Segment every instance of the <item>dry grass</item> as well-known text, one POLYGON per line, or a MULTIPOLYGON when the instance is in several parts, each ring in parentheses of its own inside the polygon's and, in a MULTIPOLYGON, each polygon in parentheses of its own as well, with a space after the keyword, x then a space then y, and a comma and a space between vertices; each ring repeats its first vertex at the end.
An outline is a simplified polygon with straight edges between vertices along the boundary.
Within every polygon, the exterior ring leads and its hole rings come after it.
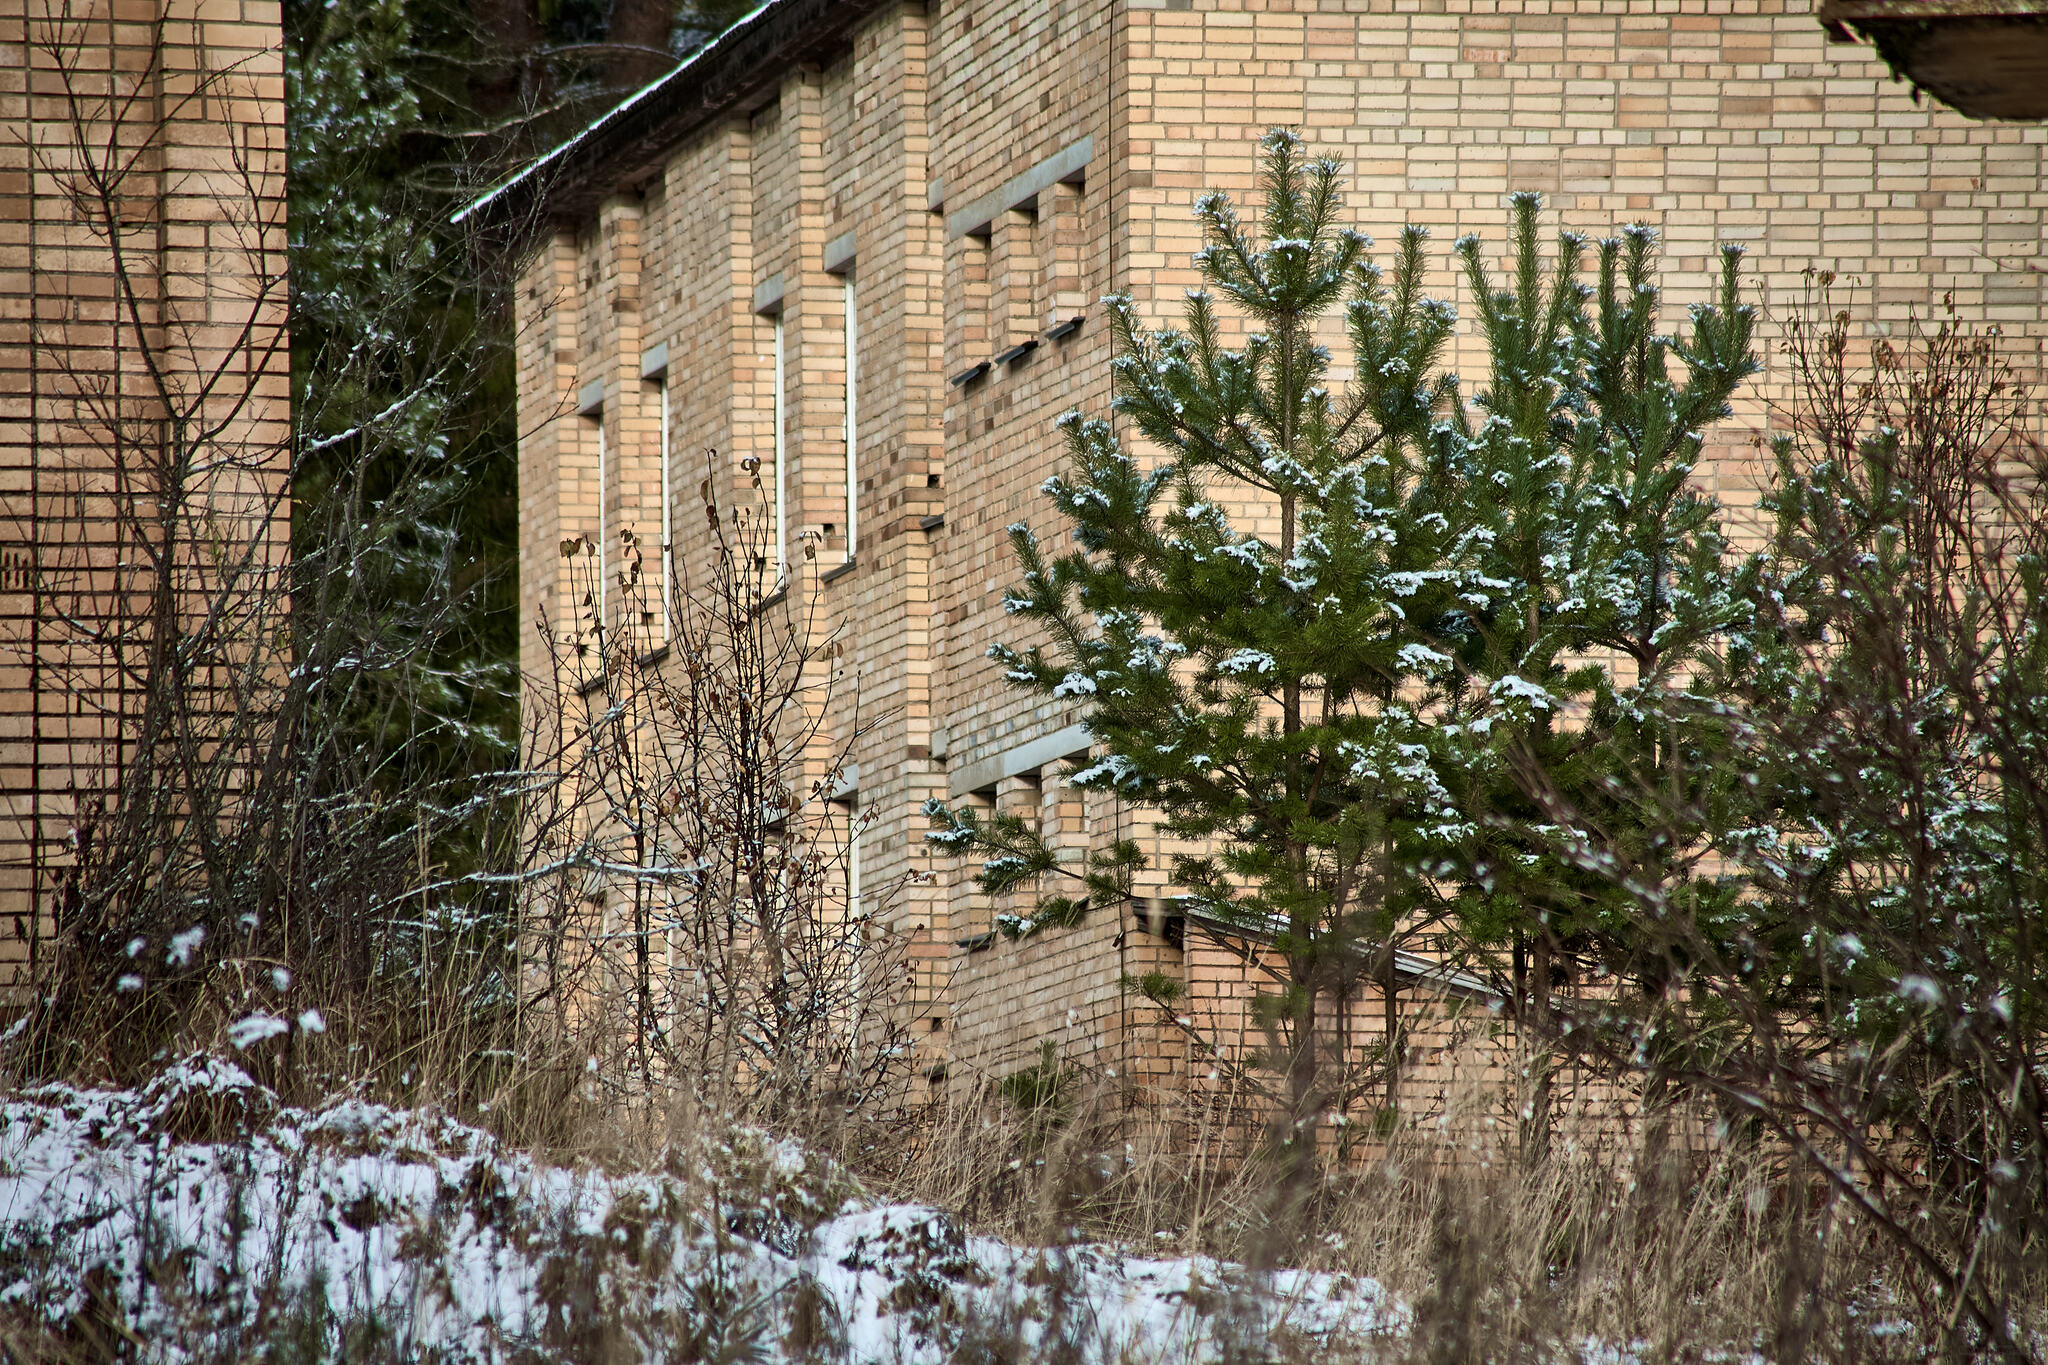
MULTIPOLYGON (((1482 1120, 1401 1126, 1346 1161, 1326 1161, 1312 1190, 1288 1189, 1243 1135, 1260 1131, 1227 1103, 1161 1108, 1097 1079, 1032 1110, 990 1089, 890 1115, 852 1114, 822 1102, 775 1125, 842 1163, 877 1197, 930 1204, 956 1214, 969 1229, 1032 1246, 1111 1241, 1157 1256, 1210 1255, 1245 1266, 1249 1284, 1264 1267, 1296 1266, 1376 1279, 1412 1309, 1412 1328, 1399 1338, 1320 1349, 1317 1361, 1511 1362, 1588 1358, 1589 1341, 1645 1362, 1732 1360, 1883 1362, 1928 1359, 1949 1310, 1878 1232, 1861 1224, 1824 1183, 1770 1148, 1730 1142, 1708 1152, 1645 1144, 1585 1148, 1560 1140, 1540 1168, 1518 1166, 1509 1135, 1488 1145, 1482 1120)), ((393 1036, 371 1021, 337 1018, 325 1042, 325 1071, 313 1051, 270 1058, 270 1076, 306 1098, 341 1087, 340 1058, 354 1060, 354 1091, 450 1107, 556 1163, 616 1170, 685 1168, 737 1120, 687 1084, 627 1098, 606 1089, 575 1047, 529 1039, 516 1064, 479 1069, 471 1035, 456 1027, 393 1036), (377 1051, 379 1036, 405 1040, 391 1055, 377 1051)), ((17 1335, 0 1342, 4 1359, 63 1362, 151 1356, 146 1345, 96 1337, 90 1313, 60 1334, 17 1335)), ((963 1331, 960 1361, 1024 1360, 1020 1325, 989 1322, 963 1331)), ((1223 1358, 1248 1362, 1307 1359, 1302 1342, 1241 1339, 1218 1333, 1223 1358)), ((562 1361, 627 1359, 596 1339, 563 1352, 562 1361)), ((1455 1096, 1452 1115, 1490 1115, 1496 1096, 1455 1096)), ((2038 1312, 2015 1332, 2037 1354, 2048 1316, 2038 1312)), ((2032 1288, 2015 1301, 2048 1304, 2048 1274, 2031 1266, 2032 1288)), ((1231 1287, 1199 1311, 1231 1318, 1231 1287)), ((706 1198, 741 1199, 745 1189, 706 1190, 706 1198)), ((745 1185, 745 1170, 724 1170, 722 1179, 745 1185)), ((824 1342, 808 1358, 834 1359, 824 1342)))
MULTIPOLYGON (((1244 1128, 1195 1114, 1136 1109, 1122 1092, 1102 1085, 1075 1097, 1064 1115, 1031 1114, 990 1093, 939 1104, 861 1147, 839 1151, 880 1193, 955 1210, 978 1231, 1043 1245, 1099 1238, 1167 1256, 1209 1254, 1252 1267, 1299 1266, 1376 1279, 1413 1308, 1414 1328, 1403 1341, 1372 1343, 1367 1358, 1380 1361, 1489 1362, 1578 1358, 1594 1342, 1644 1361, 1738 1360, 1875 1362, 1927 1360, 1949 1311, 1926 1279, 1819 1179, 1771 1148, 1732 1142, 1710 1151, 1618 1143, 1588 1149, 1565 1142, 1537 1169, 1520 1166, 1509 1140, 1487 1149, 1458 1124, 1403 1126, 1349 1162, 1326 1161, 1314 1191, 1289 1194, 1257 1152, 1233 1143, 1244 1128)), ((2037 1356, 2048 1327, 2048 1267, 2033 1266, 2030 1290, 2015 1297, 2038 1309, 2015 1333, 2037 1356)), ((1490 1110, 1484 1096, 1466 1096, 1467 1112, 1490 1110)))

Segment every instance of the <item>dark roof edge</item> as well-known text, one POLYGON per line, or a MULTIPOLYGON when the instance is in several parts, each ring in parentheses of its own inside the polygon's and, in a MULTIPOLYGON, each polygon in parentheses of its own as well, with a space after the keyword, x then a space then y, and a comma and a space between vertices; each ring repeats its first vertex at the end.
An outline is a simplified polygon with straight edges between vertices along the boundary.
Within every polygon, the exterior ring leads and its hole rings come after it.
POLYGON ((668 151, 692 132, 779 83, 786 68, 843 50, 863 20, 897 0, 768 0, 665 75, 615 105, 582 130, 456 211, 450 222, 494 236, 544 215, 555 219, 579 217, 614 192, 640 184, 658 170, 668 151))

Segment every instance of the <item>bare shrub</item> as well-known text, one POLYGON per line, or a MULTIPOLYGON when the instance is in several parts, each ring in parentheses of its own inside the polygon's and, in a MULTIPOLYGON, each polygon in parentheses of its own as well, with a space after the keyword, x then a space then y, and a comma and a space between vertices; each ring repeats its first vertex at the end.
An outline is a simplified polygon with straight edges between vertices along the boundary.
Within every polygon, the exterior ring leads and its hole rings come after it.
POLYGON ((448 508, 473 492, 462 415, 490 373, 475 336, 454 324, 423 331, 414 318, 466 282, 485 312, 495 295, 405 228, 432 206, 362 188, 362 147, 348 143, 348 118, 392 119, 389 82, 338 95, 321 80, 373 68, 396 35, 357 31, 326 54, 295 54, 285 73, 314 117, 291 146, 295 194, 310 180, 347 200, 320 206, 348 224, 287 262, 286 148, 256 135, 191 139, 190 128, 232 116, 266 74, 209 65, 177 12, 131 34, 136 65, 94 66, 109 14, 81 0, 28 21, 35 63, 64 119, 33 144, 39 172, 63 190, 80 270, 104 278, 112 313, 37 324, 32 347, 45 374, 36 460, 53 474, 34 490, 21 536, 38 547, 30 584, 40 634, 28 644, 41 713, 89 718, 37 740, 67 755, 76 789, 39 796, 35 834, 72 827, 21 925, 32 946, 23 1020, 0 1055, 9 1074, 137 1081, 191 1048, 230 1049, 279 1088, 304 1097, 355 1084, 413 1093, 427 1074, 467 1084, 502 1047, 513 1000, 504 865, 515 848, 492 830, 525 781, 497 751, 496 671, 473 645, 491 584, 454 535, 448 508), (211 253, 193 274, 159 229, 203 231, 211 253))
POLYGON ((584 615, 554 648, 553 679, 529 694, 530 770, 554 774, 526 805, 521 889, 522 1037, 582 1059, 591 1083, 617 1099, 787 1125, 807 1131, 826 1116, 889 1111, 908 1069, 905 944, 887 921, 895 886, 860 882, 859 843, 865 824, 850 754, 872 724, 839 666, 835 640, 802 582, 763 583, 769 528, 749 509, 720 506, 713 455, 701 502, 710 547, 701 558, 675 558, 672 602, 660 601, 647 547, 625 530, 615 582, 601 585, 598 548, 582 537, 561 547, 584 601, 584 615))
POLYGON ((24 923, 37 995, 32 1034, 19 1048, 48 1066, 84 1065, 131 1072, 200 999, 218 994, 222 955, 274 956, 281 948, 279 838, 300 774, 284 757, 296 722, 286 618, 274 608, 289 592, 283 356, 287 343, 281 147, 236 137, 180 173, 166 169, 174 139, 221 104, 245 97, 241 70, 182 70, 161 18, 136 49, 140 72, 96 71, 88 47, 110 20, 85 4, 52 8, 27 26, 33 66, 53 84, 62 116, 31 149, 37 174, 58 186, 81 275, 97 275, 112 308, 36 319, 30 362, 37 372, 31 460, 36 472, 14 538, 36 548, 30 579, 34 632, 18 645, 36 697, 36 746, 72 768, 71 792, 38 792, 28 837, 43 875, 24 923), (235 271, 240 289, 221 299, 176 272, 154 233, 181 218, 204 222, 221 269, 235 271), (51 856, 52 832, 71 824, 68 855, 51 856), (170 92, 162 101, 136 97, 159 82, 170 92))

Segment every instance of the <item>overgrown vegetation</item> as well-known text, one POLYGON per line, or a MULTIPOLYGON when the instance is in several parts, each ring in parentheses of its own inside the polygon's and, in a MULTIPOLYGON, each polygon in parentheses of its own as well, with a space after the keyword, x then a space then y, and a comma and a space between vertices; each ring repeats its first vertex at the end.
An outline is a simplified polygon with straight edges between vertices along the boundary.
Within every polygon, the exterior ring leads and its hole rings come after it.
MULTIPOLYGON (((169 422, 152 434, 127 411, 97 411, 85 423, 107 464, 120 536, 147 550, 122 561, 134 584, 69 586, 90 547, 58 546, 75 563, 49 576, 56 619, 77 623, 79 667, 47 687, 95 696, 96 678, 119 677, 121 756, 103 784, 80 791, 76 847, 36 951, 37 1003, 10 1063, 37 1073, 136 1079, 191 1042, 221 1039, 242 1018, 323 1019, 346 1075, 373 1075, 405 1092, 428 1076, 488 1089, 520 1019, 514 947, 534 744, 521 740, 516 658, 513 387, 502 263, 469 249, 450 212, 538 143, 714 34, 743 7, 349 3, 285 5, 287 171, 240 152, 214 183, 234 244, 215 265, 247 277, 231 308, 243 329, 216 372, 181 380, 190 338, 124 313, 112 342, 124 362, 156 377, 169 422), (255 431, 241 420, 268 400, 266 367, 290 353, 291 429, 255 431), (226 533, 223 562, 200 568, 208 544, 226 533), (427 1011, 421 997, 454 991, 450 1010, 427 1011), (176 573, 207 580, 173 592, 176 573), (609 44, 614 23, 635 35, 609 44)), ((118 149, 147 146, 235 73, 211 71, 176 109, 108 95, 76 42, 88 11, 71 6, 30 23, 30 38, 70 97, 78 164, 52 168, 104 245, 108 273, 131 299, 148 300, 151 260, 114 230, 146 166, 118 149)))
MULTIPOLYGON (((1903 334, 1861 342, 1823 272, 1783 345, 1797 377, 1764 506, 1776 520, 1764 548, 1739 560, 1733 615, 1694 688, 1660 699, 1662 714, 1713 739, 1686 762, 1737 780, 1688 784, 1640 769, 1620 774, 1614 788, 1685 862, 1681 871, 1646 867, 1532 766, 1522 775, 1582 867, 1623 892, 1644 925, 1628 968, 1663 987, 1638 1006, 1590 1014, 1572 1036, 1603 1063, 1712 1095, 1728 1114, 1785 1152, 1833 1218, 1860 1221, 1894 1243, 1897 1287, 1910 1286, 1946 1326, 1944 1350, 2021 1356, 2020 1325, 2041 1306, 2048 1253, 2042 938, 2048 849, 2048 692, 2048 501, 2037 405, 1990 330, 1966 327, 1952 305, 1903 334)), ((1781 1327, 1785 1354, 1804 1351, 1811 1301, 1781 1327)))
MULTIPOLYGON (((1075 776, 1159 811, 1170 834, 1208 842, 1171 876, 1207 921, 1270 941, 1283 969, 1259 1015, 1269 1046, 1221 1068, 1224 1090, 1135 1107, 1127 1084, 1051 1055, 985 1091, 914 1101, 904 948, 875 915, 892 888, 856 886, 860 811, 838 782, 861 722, 842 724, 828 636, 796 593, 764 608, 752 510, 706 490, 707 558, 682 562, 657 642, 594 613, 516 725, 509 638, 510 444, 496 297, 441 224, 452 195, 488 171, 450 151, 470 135, 502 151, 665 52, 686 23, 615 33, 574 7, 467 14, 354 4, 292 8, 294 209, 294 414, 290 448, 230 449, 203 420, 170 445, 108 438, 139 476, 135 505, 188 499, 181 473, 290 463, 292 500, 267 503, 249 546, 292 538, 290 570, 252 550, 193 631, 183 603, 146 602, 127 657, 142 679, 136 764, 83 841, 30 1017, 7 1041, 8 1078, 154 1086, 188 1047, 235 1053, 263 1084, 157 1111, 113 1148, 237 1162, 295 1149, 243 1110, 356 1095, 450 1111, 566 1166, 644 1170, 661 1204, 601 1226, 518 1224, 515 1240, 552 1258, 526 1360, 858 1358, 816 1285, 765 1299, 729 1263, 745 1239, 805 1250, 821 1219, 755 1214, 788 1180, 768 1142, 702 1180, 693 1161, 762 1123, 834 1160, 833 1195, 922 1199, 1037 1250, 1003 1260, 1037 1295, 1030 1307, 989 1293, 955 1223, 934 1219, 891 1304, 958 1360, 1134 1358, 1079 1288, 1087 1239, 1232 1259, 1175 1290, 1214 1359, 1549 1359, 1598 1342, 1654 1360, 1757 1351, 1772 1359, 2040 1358, 2048 1298, 2041 937, 2048 821, 2048 560, 2035 406, 1993 337, 1949 314, 1868 352, 1825 281, 1786 342, 1797 402, 1780 415, 1765 543, 1738 547, 1692 476, 1709 430, 1755 367, 1734 252, 1681 338, 1666 336, 1649 230, 1541 248, 1537 201, 1517 199, 1507 283, 1459 242, 1490 374, 1470 399, 1442 365, 1457 319, 1421 291, 1430 243, 1410 229, 1383 273, 1343 222, 1338 170, 1274 134, 1258 223, 1204 199, 1206 293, 1163 332, 1118 303, 1117 410, 1141 442, 1076 414, 1053 495, 1078 548, 1054 557, 1021 528, 1015 612, 1041 642, 999 652, 1018 685, 1084 703, 1103 755, 1075 776), (1437 1128, 1386 1111, 1365 1160, 1330 1162, 1324 1116, 1399 1085, 1394 953, 1426 933, 1499 985, 1521 1049, 1516 1133, 1476 1084, 1437 1128), (1279 1264, 1377 1279, 1409 1305, 1407 1329, 1314 1338, 1264 1315, 1279 1264), (1577 1147, 1546 1079, 1569 1058, 1645 1106, 1631 1146, 1577 1147), (1369 981, 1384 987, 1391 1045, 1364 1057, 1326 1049, 1327 1021, 1369 981), (654 1320, 607 1316, 654 1246, 693 1256, 654 1320), (144 647, 173 637, 237 681, 214 707, 144 647), (1341 314, 1354 377, 1338 392, 1316 328, 1341 314), (1698 1149, 1668 1139, 1679 1111, 1719 1117, 1698 1149), (643 661, 658 643, 687 665, 657 676, 643 661), (1241 530, 1270 510, 1276 541, 1241 530)), ((283 1163, 209 1292, 186 1260, 139 1260, 136 1286, 17 1229, 0 1242, 10 1357, 149 1355, 130 1324, 218 1323, 227 1283, 259 1306, 206 1349, 218 1358, 411 1358, 413 1338, 238 1255, 295 1218, 306 1168, 283 1163)), ((1065 868, 1026 821, 934 808, 942 843, 991 853, 981 884, 1004 892, 1065 868)), ((394 1237, 422 1287, 449 1273, 460 1200, 506 1227, 508 1194, 464 1176, 394 1237)), ((1095 852, 1077 889, 1098 902, 1128 895, 1140 852, 1128 843, 1095 852)), ((336 1211, 365 1248, 335 1274, 376 1275, 375 1202, 336 1211)), ((148 1245, 175 1189, 150 1183, 119 1209, 148 1245)), ((80 200, 118 236, 119 176, 102 176, 80 200)), ((1017 933, 1057 932, 1082 906, 1057 893, 1017 933)), ((1132 984, 1171 1013, 1178 985, 1163 973, 1132 984)), ((622 595, 652 581, 629 553, 622 595)))
POLYGON ((759 566, 771 561, 773 516, 719 491, 719 458, 708 450, 698 521, 705 527, 703 554, 674 556, 672 588, 631 532, 610 598, 599 590, 597 548, 581 537, 561 548, 585 607, 550 666, 556 685, 532 690, 527 769, 546 776, 522 801, 521 946, 530 985, 522 1013, 522 1051, 549 1046, 589 1060, 591 1084, 622 1106, 671 1106, 816 1131, 828 1118, 896 1109, 911 1067, 908 964, 903 933, 889 927, 898 884, 859 880, 859 842, 868 821, 851 783, 851 755, 871 723, 814 598, 796 590, 767 597, 759 566))
MULTIPOLYGON (((1395 950, 1444 929, 1503 986, 1528 1034, 1547 1034, 1550 985, 1561 952, 1611 960, 1627 948, 1629 909, 1529 832, 1532 811, 1515 774, 1532 763, 1583 798, 1629 762, 1650 765, 1677 740, 1645 707, 1689 671, 1727 612, 1712 505, 1686 484, 1708 428, 1752 369, 1752 313, 1736 299, 1736 256, 1727 254, 1717 305, 1697 307, 1683 343, 1659 335, 1652 234, 1641 228, 1600 244, 1596 288, 1579 280, 1585 241, 1566 232, 1551 263, 1542 260, 1534 196, 1517 196, 1512 286, 1498 289, 1473 238, 1458 243, 1493 372, 1469 405, 1441 361, 1456 312, 1423 292, 1426 234, 1408 229, 1389 273, 1368 258, 1364 235, 1340 226, 1339 169, 1278 132, 1265 141, 1263 213, 1254 232, 1218 194, 1198 206, 1210 243, 1196 259, 1206 279, 1257 328, 1233 351, 1211 294, 1191 295, 1184 328, 1145 333, 1127 301, 1115 302, 1117 409, 1158 456, 1136 455, 1106 421, 1066 416, 1069 468, 1046 485, 1078 548, 1049 560, 1028 528, 1011 530, 1024 580, 1007 607, 1049 644, 994 652, 1014 682, 1049 698, 1077 697, 1107 754, 1072 779, 1161 810, 1164 832, 1214 851, 1176 857, 1170 879, 1206 919, 1270 941, 1286 977, 1262 1002, 1279 1086, 1275 1140, 1311 1154, 1319 1118, 1375 1090, 1398 1091, 1395 1046, 1362 1072, 1324 1054, 1330 1023, 1370 973, 1393 1008, 1395 950), (1351 346, 1351 382, 1333 392, 1316 322, 1341 307, 1351 346), (1588 661, 1596 649, 1629 658, 1632 676, 1588 661), (1277 539, 1239 527, 1277 518, 1277 539)), ((981 884, 992 892, 1054 872, 1055 860, 1022 824, 933 805, 934 840, 949 847, 993 846, 981 884)), ((1524 1108, 1536 1149, 1549 1111, 1539 1059, 1524 1108)), ((1089 887, 1107 899, 1141 856, 1131 845, 1089 887)))
MULTIPOLYGON (((1192 294, 1182 328, 1149 331, 1117 300, 1116 410, 1145 442, 1133 448, 1106 420, 1067 416, 1068 467, 1045 486, 1076 547, 1054 558, 1023 525, 1011 530, 1023 581, 1007 605, 1042 643, 993 649, 1015 685, 1080 704, 1102 752, 1069 776, 1160 811, 1163 831, 1214 850, 1173 861, 1190 922, 1271 953, 1274 981, 1261 1005, 1272 1044, 1232 1078, 1269 1098, 1268 1151, 1295 1182, 1314 1164, 1316 1124, 1377 1082, 1396 1088, 1399 1046, 1329 1057, 1329 1025, 1407 936, 1431 931, 1455 963, 1496 980, 1516 1030, 1518 1178, 1540 1183, 1558 1162, 1550 1075, 1568 1057, 1643 1108, 1640 1159, 1659 1169, 1685 1115, 1719 1114, 1710 1148, 1762 1168, 1813 1254, 1783 1261, 1762 1347, 1781 1360, 1858 1350, 1835 1271, 1861 1263, 1947 1354, 2024 1358, 2037 1351, 2048 1248, 2040 934, 2043 923, 2044 467, 2033 401, 1991 334, 1947 314, 1866 352, 1825 276, 1783 343, 1795 379, 1764 504, 1775 520, 1760 546, 1733 545, 1720 508, 1692 479, 1709 429, 1756 366, 1732 248, 1711 303, 1694 304, 1683 336, 1665 336, 1647 227, 1599 242, 1593 282, 1577 277, 1588 242, 1567 231, 1544 261, 1533 196, 1517 196, 1509 285, 1495 286, 1476 238, 1457 243, 1491 377, 1469 400, 1440 364, 1452 314, 1421 293, 1425 239, 1411 228, 1385 274, 1341 221, 1336 169, 1281 131, 1265 140, 1262 213, 1254 231, 1220 195, 1201 200, 1203 275, 1247 320, 1239 348, 1210 293, 1192 294), (1343 305, 1353 378, 1335 391, 1312 323, 1343 305)), ((985 855, 982 888, 1001 892, 1065 872, 1102 898, 1127 893, 1140 851, 1122 846, 1077 875, 1023 821, 932 804, 935 843, 985 855)), ((1130 983, 1185 1026, 1178 982, 1161 977, 1130 983)), ((1040 920, 1057 924, 1068 900, 1048 895, 1040 920)))

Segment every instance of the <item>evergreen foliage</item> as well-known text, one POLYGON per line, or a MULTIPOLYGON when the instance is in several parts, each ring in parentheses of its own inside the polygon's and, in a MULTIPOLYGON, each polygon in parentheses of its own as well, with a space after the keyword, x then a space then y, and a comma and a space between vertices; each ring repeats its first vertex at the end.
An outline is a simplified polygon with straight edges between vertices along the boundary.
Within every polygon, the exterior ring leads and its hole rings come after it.
POLYGON ((1666 698, 1689 692, 1725 629, 1742 612, 1743 580, 1729 576, 1717 504, 1690 481, 1708 427, 1730 413, 1729 399, 1757 367, 1751 347, 1755 314, 1738 299, 1739 248, 1724 247, 1716 302, 1694 306, 1685 338, 1661 335, 1653 233, 1640 225, 1598 243, 1597 282, 1588 289, 1579 278, 1583 239, 1564 232, 1550 271, 1539 268, 1536 197, 1516 196, 1513 285, 1496 289, 1473 236, 1457 243, 1492 361, 1490 384, 1474 401, 1475 426, 1461 406, 1437 432, 1445 500, 1461 517, 1465 610, 1434 645, 1451 656, 1452 694, 1438 721, 1439 770, 1463 819, 1434 857, 1460 943, 1505 984, 1524 1035, 1523 1143, 1533 1156, 1546 1142, 1549 1101, 1545 1043, 1572 1021, 1554 1018, 1551 993, 1571 965, 1606 979, 1641 974, 1638 895, 1581 867, 1583 825, 1655 886, 1677 880, 1698 841, 1641 808, 1630 794, 1645 784, 1678 784, 1673 797, 1696 805, 1727 772, 1697 759, 1719 730, 1712 707, 1676 710, 1666 698))
POLYGON ((498 299, 446 221, 460 185, 448 162, 422 164, 421 148, 441 142, 436 102, 419 89, 423 63, 407 8, 385 0, 287 8, 295 446, 293 477, 294 631, 318 731, 333 734, 308 776, 316 791, 389 802, 400 834, 425 818, 433 845, 426 856, 453 874, 479 865, 482 809, 457 810, 476 795, 479 776, 512 767, 517 736, 516 605, 516 475, 511 372, 492 310, 498 299))
MULTIPOLYGON (((1659 336, 1650 231, 1601 243, 1597 290, 1577 278, 1584 242, 1566 233, 1550 266, 1541 258, 1536 197, 1516 197, 1513 286, 1495 290, 1473 238, 1458 243, 1492 361, 1490 384, 1468 405, 1442 362, 1456 313, 1424 292, 1426 233, 1407 228, 1387 270, 1369 260, 1367 238, 1340 224, 1339 168, 1279 130, 1261 142, 1263 211, 1254 227, 1219 193, 1198 202, 1208 243, 1195 260, 1210 288, 1190 294, 1182 327, 1146 331, 1125 298, 1107 301, 1118 339, 1115 410, 1156 453, 1140 459, 1107 420, 1063 417, 1070 466, 1044 487, 1073 528, 1073 548, 1057 555, 1025 526, 1011 528, 1023 582, 1005 604, 1043 643, 990 649, 1016 686, 1080 704, 1103 755, 1070 778, 1160 811, 1164 833, 1205 845, 1170 868, 1188 912, 1228 933, 1271 941, 1286 979, 1262 1007, 1285 1092, 1280 1132, 1290 1143, 1366 1087, 1317 1055, 1320 1012, 1350 997, 1370 972, 1393 988, 1393 950, 1408 934, 1443 928, 1487 966, 1502 943, 1626 927, 1618 909, 1597 918, 1570 891, 1592 883, 1530 832, 1544 821, 1515 780, 1520 763, 1541 761, 1589 791, 1663 742, 1636 697, 1673 684, 1730 610, 1713 505, 1686 483, 1703 436, 1749 372, 1751 313, 1736 300, 1736 253, 1725 254, 1718 303, 1694 309, 1687 341, 1659 336), (1351 381, 1335 387, 1317 324, 1340 312, 1352 352, 1351 381), (1242 347, 1227 346, 1219 297, 1254 324, 1242 347), (1638 670, 1625 684, 1589 650, 1626 654, 1638 670)), ((1024 821, 931 805, 937 844, 993 852, 980 884, 996 892, 1061 870, 1024 821)), ((1128 894, 1139 851, 1103 853, 1084 875, 1092 898, 1128 894)), ((1058 922, 1070 903, 1049 897, 1038 922, 1058 922)))

